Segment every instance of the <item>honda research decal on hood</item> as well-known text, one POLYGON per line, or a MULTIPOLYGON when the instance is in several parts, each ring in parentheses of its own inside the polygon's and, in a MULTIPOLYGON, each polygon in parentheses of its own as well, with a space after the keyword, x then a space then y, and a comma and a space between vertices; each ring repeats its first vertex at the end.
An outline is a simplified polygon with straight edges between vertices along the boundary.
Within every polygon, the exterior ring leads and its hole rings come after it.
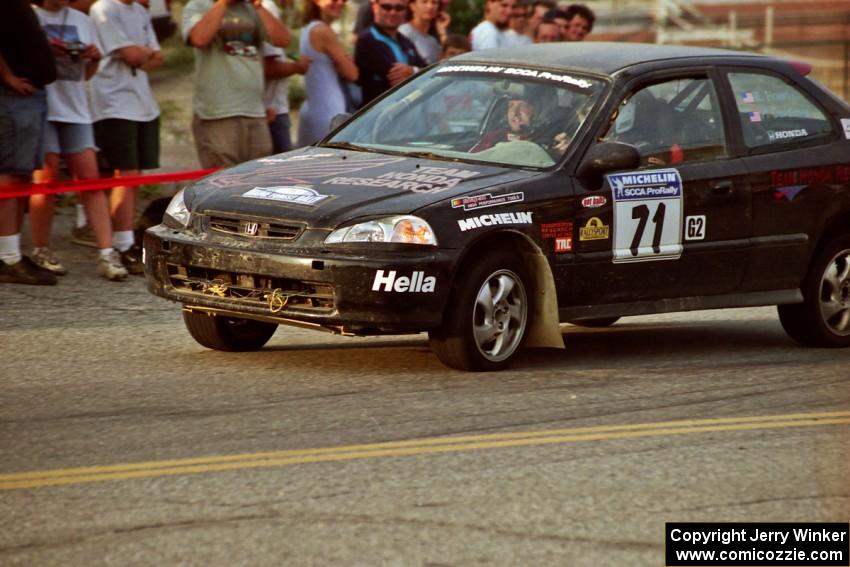
POLYGON ((264 161, 249 162, 210 177, 207 181, 210 185, 221 188, 236 187, 243 185, 274 184, 288 183, 293 185, 309 183, 313 180, 353 173, 369 169, 384 167, 404 161, 407 158, 392 156, 382 156, 370 154, 365 156, 350 156, 342 154, 308 154, 263 158, 264 161))
POLYGON ((453 188, 461 182, 479 175, 479 171, 452 168, 434 167, 418 167, 416 171, 409 172, 397 171, 386 172, 375 177, 347 177, 339 176, 329 179, 326 183, 332 185, 347 185, 394 188, 421 193, 434 193, 453 188))
POLYGON ((321 194, 309 187, 293 186, 274 186, 272 187, 255 187, 241 196, 246 198, 267 200, 307 206, 314 206, 330 196, 321 194))
POLYGON ((430 293, 434 292, 436 281, 435 276, 426 276, 423 271, 413 271, 410 276, 397 276, 397 270, 391 270, 387 271, 381 270, 377 270, 372 286, 371 291, 423 293, 430 293))
POLYGON ((507 213, 483 214, 476 217, 472 217, 465 219, 458 219, 458 223, 460 230, 464 232, 468 230, 498 225, 532 224, 532 212, 511 212, 507 213))

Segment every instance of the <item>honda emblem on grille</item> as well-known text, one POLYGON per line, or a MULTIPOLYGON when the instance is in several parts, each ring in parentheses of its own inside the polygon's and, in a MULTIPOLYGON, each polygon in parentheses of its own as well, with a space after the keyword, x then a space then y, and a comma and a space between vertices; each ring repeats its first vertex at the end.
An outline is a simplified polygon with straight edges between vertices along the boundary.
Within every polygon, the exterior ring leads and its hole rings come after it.
POLYGON ((254 236, 257 235, 259 227, 259 223, 255 222, 245 222, 243 226, 243 234, 250 236, 254 236))

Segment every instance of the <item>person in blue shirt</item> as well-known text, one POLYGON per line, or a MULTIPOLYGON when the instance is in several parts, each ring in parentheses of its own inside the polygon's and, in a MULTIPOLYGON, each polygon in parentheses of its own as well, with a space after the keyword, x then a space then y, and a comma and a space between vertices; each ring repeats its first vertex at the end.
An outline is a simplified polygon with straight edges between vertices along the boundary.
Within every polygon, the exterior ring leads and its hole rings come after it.
POLYGON ((368 103, 388 89, 403 81, 415 73, 426 64, 411 41, 398 32, 398 27, 406 21, 408 0, 370 0, 375 22, 358 35, 355 50, 355 62, 360 72, 358 83, 362 89, 362 106, 368 103))

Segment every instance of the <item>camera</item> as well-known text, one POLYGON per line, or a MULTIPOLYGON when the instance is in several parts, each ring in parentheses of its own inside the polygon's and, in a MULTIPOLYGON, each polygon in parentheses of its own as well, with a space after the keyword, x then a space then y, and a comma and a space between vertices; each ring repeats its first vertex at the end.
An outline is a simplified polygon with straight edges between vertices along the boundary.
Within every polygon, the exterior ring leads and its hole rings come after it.
POLYGON ((72 41, 66 43, 64 47, 65 51, 68 55, 71 61, 75 63, 80 61, 82 54, 85 50, 87 45, 82 42, 78 41, 72 41))

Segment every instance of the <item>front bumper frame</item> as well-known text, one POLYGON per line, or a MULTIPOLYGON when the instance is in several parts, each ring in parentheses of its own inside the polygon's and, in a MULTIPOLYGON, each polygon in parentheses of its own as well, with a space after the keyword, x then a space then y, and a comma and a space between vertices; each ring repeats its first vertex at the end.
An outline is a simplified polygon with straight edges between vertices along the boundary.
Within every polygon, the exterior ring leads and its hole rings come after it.
POLYGON ((155 295, 183 304, 184 309, 326 330, 338 333, 360 335, 416 333, 438 328, 451 288, 451 278, 458 251, 413 246, 384 250, 381 245, 333 248, 321 244, 326 231, 308 231, 298 239, 301 245, 259 242, 237 237, 174 229, 159 225, 146 231, 144 240, 145 272, 148 290, 155 295), (434 289, 429 291, 428 280, 432 276, 434 289))

